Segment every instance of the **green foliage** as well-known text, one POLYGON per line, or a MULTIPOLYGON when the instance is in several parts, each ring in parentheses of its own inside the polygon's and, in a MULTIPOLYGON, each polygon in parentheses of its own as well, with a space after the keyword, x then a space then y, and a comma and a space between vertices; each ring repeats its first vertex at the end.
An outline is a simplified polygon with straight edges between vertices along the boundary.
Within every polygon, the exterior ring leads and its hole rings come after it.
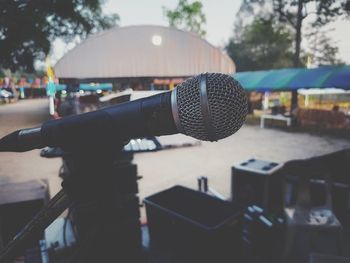
POLYGON ((101 1, 97 0, 37 0, 27 1, 21 0, 17 1, 9 0, 0 0, 0 66, 4 68, 10 68, 12 71, 21 70, 29 72, 34 72, 34 61, 37 59, 44 59, 44 56, 49 53, 53 40, 58 37, 62 38, 68 42, 78 35, 84 38, 89 34, 109 27, 115 24, 119 17, 116 15, 105 16, 102 12, 101 5, 101 1))
POLYGON ((0 77, 8 77, 12 79, 18 80, 22 78, 30 79, 41 78, 45 76, 46 76, 46 72, 42 71, 35 71, 30 73, 26 71, 19 70, 14 72, 12 72, 8 69, 0 71, 0 77))
MULTIPOLYGON (((315 17, 311 22, 312 26, 317 26, 319 27, 327 24, 333 21, 340 16, 345 14, 346 10, 345 11, 346 1, 344 0, 271 0, 266 1, 271 1, 275 12, 281 22, 288 23, 295 31, 295 41, 294 62, 294 66, 300 66, 301 47, 302 37, 303 20, 312 15, 315 17)), ((336 48, 332 47, 333 51, 331 53, 327 53, 329 60, 325 63, 332 64, 336 58, 330 54, 336 55, 336 48)), ((330 51, 331 46, 329 46, 325 51, 326 52, 330 51)))
MULTIPOLYGON (((318 29, 330 22, 333 21, 346 13, 346 0, 259 0, 243 0, 238 17, 239 22, 236 22, 236 31, 235 40, 243 33, 237 35, 237 31, 239 32, 247 29, 241 25, 244 20, 257 14, 261 16, 263 13, 266 18, 266 13, 274 17, 280 22, 278 26, 293 30, 289 34, 294 37, 293 44, 293 57, 290 53, 290 49, 286 49, 286 53, 283 57, 283 61, 282 65, 289 65, 297 67, 303 66, 303 62, 306 55, 302 48, 301 44, 303 37, 303 31, 304 19, 308 18, 309 24, 313 27, 318 29), (284 59, 290 59, 289 63, 284 59)), ((324 37, 322 41, 318 40, 318 57, 313 59, 320 65, 342 63, 336 57, 338 50, 329 39, 324 37)), ((246 64, 254 66, 251 61, 255 61, 260 56, 254 52, 248 54, 251 56, 245 60, 241 66, 237 61, 238 68, 246 68, 246 64)), ((240 51, 241 46, 233 47, 232 44, 233 40, 231 40, 228 47, 232 50, 230 53, 231 55, 234 47, 238 51, 240 51)), ((263 30, 267 29, 266 34, 269 34, 269 29, 260 28, 263 30)), ((266 64, 267 68, 274 65, 266 64)), ((276 47, 280 46, 276 42, 276 47)), ((276 53, 280 52, 284 52, 276 50, 276 53)), ((274 40, 281 41, 279 38, 274 40)), ((282 45, 287 44, 282 42, 282 45)), ((269 38, 269 36, 264 37, 269 38)))
POLYGON ((169 25, 174 27, 188 31, 194 32, 201 36, 205 36, 206 32, 203 28, 206 22, 206 17, 202 10, 203 6, 201 2, 197 1, 188 4, 187 0, 179 0, 177 7, 173 10, 168 9, 164 7, 163 8, 165 15, 168 19, 169 25))
POLYGON ((345 63, 340 59, 337 56, 339 48, 335 46, 331 38, 327 36, 327 32, 322 31, 317 27, 312 29, 313 31, 306 35, 311 45, 311 47, 307 55, 311 57, 312 63, 319 66, 330 65, 338 65, 345 63))
POLYGON ((264 0, 268 2, 271 1, 275 12, 279 17, 280 21, 287 22, 293 27, 296 28, 301 19, 303 20, 310 15, 313 15, 315 18, 312 23, 315 25, 324 25, 335 20, 337 18, 345 13, 345 9, 346 1, 344 0, 279 0, 264 0), (301 11, 299 15, 298 11, 298 7, 299 3, 301 6, 301 11))
POLYGON ((272 17, 268 18, 257 18, 250 24, 244 27, 240 35, 231 38, 226 48, 226 50, 233 59, 237 67, 237 71, 242 71, 261 70, 285 67, 289 67, 292 66, 292 58, 293 38, 290 30, 281 24, 277 23, 272 17))

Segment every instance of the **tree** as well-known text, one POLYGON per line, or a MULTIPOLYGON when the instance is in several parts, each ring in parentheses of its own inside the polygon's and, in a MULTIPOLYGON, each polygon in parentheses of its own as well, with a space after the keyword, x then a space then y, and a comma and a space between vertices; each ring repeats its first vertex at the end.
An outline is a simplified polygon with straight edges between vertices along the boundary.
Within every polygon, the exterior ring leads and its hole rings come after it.
MULTIPOLYGON (((279 18, 283 22, 287 22, 295 31, 295 46, 293 60, 293 64, 295 67, 299 67, 301 63, 300 60, 301 49, 302 35, 302 29, 304 20, 312 15, 315 15, 315 17, 311 23, 315 26, 322 26, 336 19, 339 15, 345 14, 346 10, 346 2, 339 0, 272 0, 273 7, 279 18), (311 4, 314 4, 314 8, 310 13, 309 9, 311 4)), ((297 90, 292 93, 292 110, 296 109, 298 104, 297 90)))
POLYGON ((170 26, 171 26, 188 31, 194 32, 201 36, 205 36, 206 32, 203 28, 206 22, 206 17, 202 10, 203 6, 201 2, 197 1, 190 4, 185 0, 179 0, 177 7, 173 10, 163 7, 164 13, 168 20, 170 26))
POLYGON ((292 65, 292 58, 293 54, 292 51, 293 38, 290 30, 283 25, 275 22, 273 18, 269 17, 270 18, 257 18, 249 25, 240 30, 239 34, 231 38, 226 48, 227 53, 233 58, 237 66, 237 71, 243 71, 260 70, 293 66, 292 65))
POLYGON ((286 24, 293 30, 294 38, 293 66, 299 67, 303 64, 300 58, 302 53, 301 47, 304 24, 306 17, 309 25, 320 30, 323 26, 346 14, 347 10, 350 10, 350 0, 243 0, 241 11, 252 14, 259 8, 260 13, 262 9, 271 9, 271 14, 277 17, 280 22, 286 24))
POLYGON ((312 64, 320 66, 331 65, 335 65, 344 64, 344 62, 340 59, 337 56, 339 48, 335 46, 331 38, 327 36, 327 32, 323 31, 316 27, 312 29, 312 31, 306 35, 310 43, 310 47, 307 55, 311 58, 312 64))
POLYGON ((346 2, 337 0, 324 0, 320 1, 316 0, 272 0, 273 7, 280 20, 280 21, 288 23, 295 31, 295 46, 293 62, 294 66, 296 67, 300 66, 300 59, 302 36, 302 29, 304 20, 312 15, 316 16, 311 23, 315 26, 322 26, 330 22, 335 20, 339 16, 345 14, 345 9, 346 2), (312 11, 309 11, 312 3, 314 6, 312 11))
POLYGON ((34 71, 34 61, 37 59, 42 59, 49 53, 53 40, 57 38, 62 38, 67 41, 71 40, 78 35, 84 38, 89 34, 109 27, 115 24, 118 19, 118 15, 103 15, 100 0, 42 0, 24 1, 2 0, 0 4, 0 67, 12 69, 12 71, 21 70, 32 72, 34 71))
MULTIPOLYGON (((321 27, 334 20, 340 16, 345 14, 350 8, 349 0, 244 0, 243 4, 249 7, 249 6, 258 4, 262 5, 269 4, 272 6, 274 13, 278 18, 280 22, 288 24, 294 31, 294 42, 293 67, 299 67, 302 65, 301 58, 301 52, 302 32, 304 20, 308 18, 312 26, 321 27)), ((292 93, 292 111, 297 107, 297 92, 295 89, 292 93)), ((330 52, 329 48, 325 51, 330 52)), ((328 53, 330 56, 332 53, 328 53)))

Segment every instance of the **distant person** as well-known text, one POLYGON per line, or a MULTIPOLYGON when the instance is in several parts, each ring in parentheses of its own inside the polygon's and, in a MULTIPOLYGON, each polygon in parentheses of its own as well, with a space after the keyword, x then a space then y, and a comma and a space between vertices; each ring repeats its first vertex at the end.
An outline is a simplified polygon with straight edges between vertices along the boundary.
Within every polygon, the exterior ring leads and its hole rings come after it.
POLYGON ((339 112, 339 106, 338 105, 334 105, 332 109, 332 111, 337 112, 339 112))
POLYGON ((11 81, 10 86, 10 91, 12 94, 14 99, 18 99, 18 96, 15 83, 13 82, 15 81, 11 81))

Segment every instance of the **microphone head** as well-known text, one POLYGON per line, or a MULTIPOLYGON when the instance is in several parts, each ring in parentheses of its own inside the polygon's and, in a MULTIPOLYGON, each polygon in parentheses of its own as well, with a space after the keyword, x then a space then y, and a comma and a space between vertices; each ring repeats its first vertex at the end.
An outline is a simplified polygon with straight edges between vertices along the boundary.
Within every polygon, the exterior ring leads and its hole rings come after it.
POLYGON ((184 134, 201 140, 210 141, 216 141, 227 137, 233 134, 240 129, 244 122, 248 111, 246 95, 241 85, 234 78, 229 75, 218 73, 206 73, 188 79, 184 82, 178 85, 172 92, 171 102, 174 121, 178 131, 184 134))

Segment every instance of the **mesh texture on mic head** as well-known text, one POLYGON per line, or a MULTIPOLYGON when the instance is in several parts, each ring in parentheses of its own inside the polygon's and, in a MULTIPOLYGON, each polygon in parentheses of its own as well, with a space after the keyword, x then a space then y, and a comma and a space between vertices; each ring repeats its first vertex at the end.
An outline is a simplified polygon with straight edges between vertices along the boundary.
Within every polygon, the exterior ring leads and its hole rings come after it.
POLYGON ((203 92, 200 87, 201 75, 188 79, 176 87, 176 98, 178 121, 177 126, 181 126, 179 131, 184 134, 201 140, 212 141, 216 141, 222 139, 231 135, 241 128, 245 120, 247 113, 247 99, 243 89, 239 82, 228 75, 219 73, 206 73, 206 93, 209 115, 205 116, 203 109, 203 92), (208 131, 208 123, 212 129, 212 132, 208 131))

